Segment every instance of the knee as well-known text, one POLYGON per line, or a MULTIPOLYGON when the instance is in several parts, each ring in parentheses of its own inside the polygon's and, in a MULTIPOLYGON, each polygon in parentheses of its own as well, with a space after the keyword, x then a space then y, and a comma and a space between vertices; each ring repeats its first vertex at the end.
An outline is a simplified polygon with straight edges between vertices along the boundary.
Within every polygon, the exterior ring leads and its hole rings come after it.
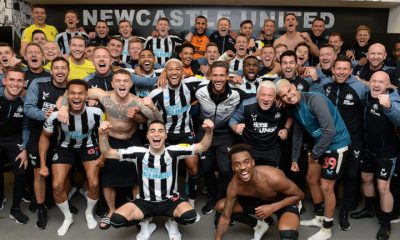
POLYGON ((53 181, 52 185, 54 194, 56 194, 56 195, 61 193, 64 189, 64 184, 60 182, 56 181, 53 181))
POLYGON ((365 184, 369 184, 372 183, 373 179, 373 174, 362 174, 361 178, 363 183, 365 184))
POLYGON ((89 190, 93 192, 97 192, 99 188, 99 181, 97 180, 93 180, 89 182, 88 181, 88 186, 89 190))
POLYGON ((388 182, 378 182, 377 187, 380 194, 388 194, 390 192, 390 188, 388 182))
POLYGON ((110 224, 114 227, 116 228, 125 227, 129 226, 136 225, 140 222, 139 220, 135 220, 129 221, 128 220, 125 216, 122 215, 117 213, 113 213, 111 216, 110 220, 110 224))
POLYGON ((297 240, 298 238, 298 231, 294 230, 281 230, 279 231, 280 239, 283 240, 297 240))
POLYGON ((192 224, 196 221, 197 215, 196 211, 194 208, 183 213, 180 217, 174 218, 177 223, 184 225, 188 224, 192 224))
POLYGON ((224 199, 219 200, 215 206, 215 209, 216 211, 221 213, 222 211, 223 213, 225 201, 225 197, 224 199))
POLYGON ((317 184, 318 182, 318 178, 314 176, 310 176, 308 173, 306 176, 306 182, 309 184, 317 184))
POLYGON ((329 182, 322 181, 321 184, 321 191, 325 193, 333 192, 334 184, 333 184, 329 182))

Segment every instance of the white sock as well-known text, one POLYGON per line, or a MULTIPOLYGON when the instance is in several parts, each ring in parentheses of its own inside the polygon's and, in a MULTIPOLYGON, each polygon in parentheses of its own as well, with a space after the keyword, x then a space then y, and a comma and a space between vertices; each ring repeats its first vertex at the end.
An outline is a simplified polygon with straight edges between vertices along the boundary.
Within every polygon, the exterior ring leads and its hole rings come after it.
POLYGON ((69 208, 68 201, 69 200, 67 200, 62 203, 58 204, 57 205, 62 212, 64 216, 64 219, 63 223, 57 231, 58 235, 60 236, 64 236, 67 232, 70 226, 73 222, 73 218, 69 208))
POLYGON ((87 197, 87 207, 85 212, 86 222, 87 220, 87 225, 89 229, 93 229, 97 226, 97 222, 94 218, 93 214, 93 210, 98 200, 99 199, 94 200, 87 197))

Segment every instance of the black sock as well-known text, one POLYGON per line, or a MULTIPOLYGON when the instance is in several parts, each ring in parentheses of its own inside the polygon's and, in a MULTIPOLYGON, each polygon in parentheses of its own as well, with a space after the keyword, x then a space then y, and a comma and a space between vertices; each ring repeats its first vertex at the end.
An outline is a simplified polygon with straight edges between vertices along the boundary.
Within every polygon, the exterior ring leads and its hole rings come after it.
POLYGON ((382 216, 382 220, 381 224, 385 226, 389 226, 389 229, 391 224, 392 223, 390 223, 392 215, 392 212, 387 212, 381 211, 382 216))
POLYGON ((314 212, 316 216, 324 216, 324 207, 323 202, 319 203, 314 204, 314 212))
POLYGON ((365 209, 369 210, 367 211, 372 211, 373 209, 373 207, 375 203, 375 197, 369 197, 365 196, 365 209))
POLYGON ((323 223, 323 227, 326 228, 331 228, 333 225, 333 219, 329 220, 331 221, 326 221, 324 218, 323 223))
POLYGON ((197 191, 199 175, 198 174, 196 175, 189 175, 188 182, 188 194, 190 199, 195 199, 197 195, 197 191))
POLYGON ((45 204, 43 203, 38 204, 40 203, 37 204, 37 209, 40 210, 45 210, 45 204))

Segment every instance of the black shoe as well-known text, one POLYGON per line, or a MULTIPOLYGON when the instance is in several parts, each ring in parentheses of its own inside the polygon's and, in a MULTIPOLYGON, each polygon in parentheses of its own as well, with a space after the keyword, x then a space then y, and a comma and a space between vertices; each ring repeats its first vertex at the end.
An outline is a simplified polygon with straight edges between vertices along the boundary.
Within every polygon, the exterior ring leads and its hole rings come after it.
POLYGON ((29 219, 29 217, 21 212, 19 208, 12 208, 10 211, 9 217, 14 220, 18 223, 20 224, 24 224, 28 223, 29 219))
POLYGON ((339 228, 344 231, 346 231, 350 230, 350 223, 348 219, 348 213, 343 211, 344 212, 340 212, 339 217, 339 228))
POLYGON ((381 226, 377 233, 376 238, 378 240, 388 240, 390 236, 390 233, 391 229, 390 225, 381 225, 381 226))
POLYGON ((207 215, 211 213, 212 213, 213 209, 214 209, 215 205, 217 202, 214 198, 209 198, 207 202, 202 208, 201 210, 203 214, 207 215))
POLYGON ((373 218, 375 216, 374 213, 374 212, 364 208, 364 209, 360 210, 362 211, 355 212, 350 215, 352 217, 350 218, 356 219, 369 218, 373 218))
POLYGON ((73 215, 77 215, 78 214, 78 210, 76 206, 74 206, 69 200, 68 202, 70 211, 73 215))
POLYGON ((30 203, 28 209, 33 213, 35 213, 37 210, 38 209, 37 204, 35 198, 33 198, 30 203))
POLYGON ((274 219, 270 216, 264 219, 264 220, 267 224, 268 222, 269 227, 270 226, 274 225, 274 219))
POLYGON ((40 209, 36 212, 38 212, 38 220, 36 221, 36 225, 35 225, 37 229, 43 230, 46 229, 47 225, 47 213, 45 209, 40 209))
POLYGON ((97 203, 97 205, 95 211, 95 216, 99 218, 102 218, 107 216, 108 212, 108 208, 106 204, 101 200, 100 199, 97 203))
POLYGON ((390 223, 393 223, 391 224, 396 223, 400 223, 400 215, 396 215, 392 216, 390 223))

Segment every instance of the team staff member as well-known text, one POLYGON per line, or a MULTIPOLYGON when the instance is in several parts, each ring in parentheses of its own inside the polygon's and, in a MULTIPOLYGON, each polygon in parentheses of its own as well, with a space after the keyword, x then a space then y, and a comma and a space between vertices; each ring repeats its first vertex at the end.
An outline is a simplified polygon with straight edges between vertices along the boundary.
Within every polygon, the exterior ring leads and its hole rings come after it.
POLYGON ((377 187, 379 194, 381 211, 381 226, 375 238, 379 240, 389 240, 391 228, 390 222, 394 203, 393 196, 390 190, 390 182, 395 170, 396 163, 399 157, 399 147, 400 143, 395 129, 400 126, 400 95, 397 89, 395 90, 389 88, 390 84, 390 78, 388 74, 383 71, 377 71, 371 76, 370 83, 370 91, 366 98, 365 118, 366 126, 365 130, 366 136, 366 150, 365 159, 361 164, 362 176, 362 187, 364 191, 366 204, 364 209, 350 216, 358 218, 373 217, 372 209, 374 204, 375 187, 373 182, 375 172, 377 180, 377 187))
POLYGON ((324 240, 332 237, 331 229, 333 225, 333 218, 336 202, 334 191, 335 180, 340 176, 343 162, 345 161, 349 144, 351 143, 349 134, 341 117, 338 111, 328 98, 321 94, 317 93, 306 93, 297 91, 295 86, 285 79, 281 79, 276 83, 277 93, 284 103, 292 106, 291 111, 295 120, 294 127, 292 153, 292 171, 299 171, 297 160, 299 156, 302 143, 303 132, 302 127, 311 135, 315 142, 310 154, 312 158, 309 162, 309 175, 318 179, 320 178, 320 187, 316 184, 309 186, 312 187, 311 192, 317 192, 320 196, 322 191, 325 210, 325 216, 322 222, 322 217, 317 217, 310 221, 314 224, 306 224, 309 226, 313 225, 322 227, 320 231, 307 239, 312 240, 324 240))
POLYGON ((92 62, 86 59, 85 56, 85 52, 86 42, 84 37, 77 35, 76 35, 71 38, 70 43, 70 52, 69 59, 70 71, 68 79, 70 80, 73 79, 83 79, 85 78, 92 73, 95 72, 95 68, 92 62))
POLYGON ((44 6, 42 5, 33 5, 32 8, 32 15, 34 23, 24 30, 22 34, 21 41, 21 45, 20 52, 21 56, 25 56, 25 49, 28 43, 32 42, 32 35, 33 31, 38 30, 40 30, 45 33, 47 40, 52 41, 54 41, 56 36, 58 32, 56 28, 54 26, 48 25, 45 23, 46 17, 46 10, 44 6))
POLYGON ((69 125, 60 122, 57 119, 58 112, 53 112, 45 123, 39 140, 40 174, 44 177, 49 176, 49 170, 46 165, 46 157, 50 143, 50 138, 56 129, 61 129, 60 134, 60 139, 52 158, 53 189, 54 199, 64 216, 64 220, 62 226, 57 230, 58 236, 64 236, 73 222, 73 218, 68 203, 68 189, 64 188, 70 170, 75 161, 82 161, 86 174, 88 182, 87 201, 87 207, 85 213, 88 228, 93 229, 98 225, 93 215, 93 209, 99 197, 99 168, 97 159, 100 157, 100 153, 97 140, 96 131, 100 124, 103 112, 100 109, 86 106, 88 86, 83 80, 75 79, 68 82, 66 91, 70 114, 69 119, 69 125))
MULTIPOLYGON (((29 158, 34 169, 34 189, 37 208, 38 219, 36 223, 36 228, 41 229, 45 229, 47 225, 47 215, 45 207, 45 198, 46 192, 51 195, 52 192, 47 189, 45 178, 40 173, 41 161, 40 163, 38 148, 38 143, 43 125, 46 119, 56 108, 56 103, 59 97, 63 96, 66 90, 66 86, 69 70, 69 62, 62 57, 58 57, 52 61, 51 68, 52 78, 40 78, 33 82, 28 89, 26 100, 24 106, 25 113, 29 120, 29 128, 30 132, 28 144, 28 148, 29 158)), ((57 141, 56 133, 51 139, 50 149, 54 148, 57 141)), ((51 165, 50 155, 45 164, 51 165)), ((51 189, 51 183, 47 184, 51 189)), ((49 200, 53 196, 47 196, 49 200)))
MULTIPOLYGON (((5 75, 2 81, 4 88, 0 86, 0 150, 7 154, 12 164, 12 169, 15 177, 13 189, 13 201, 9 216, 12 219, 21 224, 26 224, 29 220, 28 216, 21 212, 20 208, 20 204, 26 183, 26 169, 28 165, 28 161, 27 152, 25 148, 29 132, 27 128, 27 122, 24 116, 24 110, 23 108, 24 100, 21 96, 24 94, 25 76, 24 72, 18 67, 10 67, 5 73, 5 75)), ((3 205, 4 201, 0 204, 3 205)))
POLYGON ((251 226, 255 229, 254 240, 260 240, 265 232, 268 230, 268 224, 262 220, 274 214, 277 214, 279 221, 278 226, 280 239, 291 240, 295 240, 298 238, 299 218, 299 212, 296 204, 305 197, 303 192, 291 181, 287 178, 281 170, 268 166, 255 166, 255 162, 251 154, 251 148, 247 145, 238 144, 232 147, 229 152, 229 156, 234 174, 228 186, 226 198, 220 200, 217 205, 217 211, 223 212, 219 220, 215 236, 215 240, 220 240, 228 229, 231 217, 236 220, 240 221, 251 226), (260 219, 258 220, 248 215, 250 214, 254 215, 260 219))
MULTIPOLYGON (((115 211, 111 217, 111 224, 115 227, 120 227, 138 223, 142 219, 157 216, 167 216, 175 220, 168 220, 165 225, 169 235, 169 239, 181 239, 181 235, 179 231, 177 223, 185 225, 194 223, 197 218, 196 210, 186 201, 181 197, 177 191, 178 161, 188 156, 193 156, 197 153, 206 151, 211 143, 214 125, 211 120, 205 119, 202 126, 205 131, 205 135, 199 143, 193 145, 185 144, 165 146, 165 142, 167 138, 167 132, 164 123, 160 121, 154 121, 149 124, 147 134, 147 138, 150 144, 148 148, 133 146, 126 149, 114 149, 110 147, 108 140, 108 132, 111 126, 108 122, 104 122, 99 129, 99 138, 101 151, 107 158, 135 162, 139 176, 139 181, 140 193, 138 198, 131 202, 127 203, 115 211)), ((151 224, 145 224, 138 235, 137 239, 149 239, 152 233, 155 229, 155 225, 151 224)))

